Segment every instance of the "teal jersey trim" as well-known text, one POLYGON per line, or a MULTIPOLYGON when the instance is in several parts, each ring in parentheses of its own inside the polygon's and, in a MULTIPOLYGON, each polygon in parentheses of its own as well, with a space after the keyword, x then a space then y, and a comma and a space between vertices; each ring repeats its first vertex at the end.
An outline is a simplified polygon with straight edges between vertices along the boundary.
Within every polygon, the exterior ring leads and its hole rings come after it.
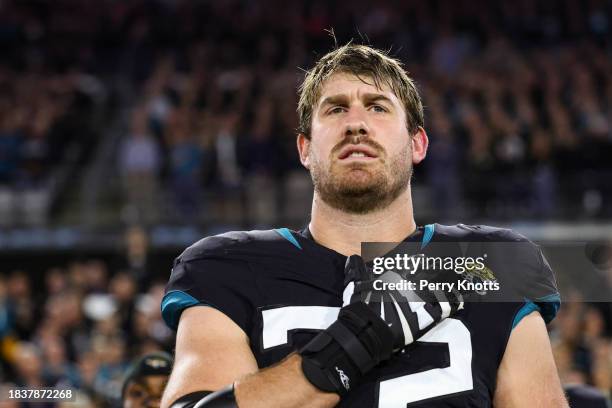
POLYGON ((201 304, 203 304, 192 296, 180 290, 176 290, 168 293, 164 296, 161 305, 162 316, 167 326, 174 330, 177 330, 179 319, 183 310, 189 307, 201 304))
POLYGON ((526 299, 524 305, 517 313, 514 319, 512 327, 514 329, 522 319, 533 311, 537 311, 540 313, 546 324, 550 323, 555 317, 560 307, 561 303, 560 295, 557 292, 537 299, 533 301, 526 299))
POLYGON ((524 317, 528 315, 534 311, 540 311, 540 308, 534 303, 530 301, 527 301, 523 306, 517 313, 513 321, 512 328, 513 329, 517 326, 524 317))
POLYGON ((421 245, 421 249, 425 248, 429 243, 433 237, 435 228, 433 224, 428 224, 424 226, 424 233, 421 245))
POLYGON ((288 228, 280 228, 273 230, 276 232, 296 247, 301 250, 302 248, 298 241, 295 238, 291 233, 288 228))
POLYGON ((553 293, 553 294, 538 298, 534 300, 535 304, 539 307, 541 313, 544 320, 547 324, 552 321, 555 317, 561 305, 561 299, 559 293, 553 293))

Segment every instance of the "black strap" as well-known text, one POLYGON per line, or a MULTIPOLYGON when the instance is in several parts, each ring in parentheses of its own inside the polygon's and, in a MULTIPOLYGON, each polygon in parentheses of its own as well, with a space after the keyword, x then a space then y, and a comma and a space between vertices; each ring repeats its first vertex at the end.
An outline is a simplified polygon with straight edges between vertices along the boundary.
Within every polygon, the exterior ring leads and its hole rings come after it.
POLYGON ((207 396, 196 404, 193 408, 238 408, 238 406, 235 397, 233 384, 225 388, 215 392, 207 396))
POLYGON ((361 343, 357 336, 343 325, 339 324, 330 326, 329 334, 333 337, 356 365, 359 369, 362 375, 363 375, 375 366, 374 359, 361 343))
POLYGON ((212 391, 197 391, 185 395, 176 400, 172 404, 169 408, 192 408, 200 401, 205 397, 214 392, 212 391))
POLYGON ((302 370, 306 378, 316 387, 325 392, 335 392, 342 396, 359 384, 362 377, 377 364, 390 358, 393 348, 393 341, 392 332, 385 322, 362 302, 356 302, 342 308, 338 316, 338 320, 316 336, 299 351, 302 357, 302 370))

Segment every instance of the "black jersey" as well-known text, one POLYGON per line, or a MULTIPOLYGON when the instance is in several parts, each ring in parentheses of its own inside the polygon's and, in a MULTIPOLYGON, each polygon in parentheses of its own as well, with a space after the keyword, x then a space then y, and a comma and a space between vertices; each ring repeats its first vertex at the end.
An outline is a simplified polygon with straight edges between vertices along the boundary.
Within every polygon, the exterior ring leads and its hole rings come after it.
MULTIPOLYGON (((218 309, 234 321, 248 336, 251 349, 260 368, 268 367, 307 343, 317 332, 326 328, 336 320, 342 301, 346 257, 313 241, 308 234, 282 228, 268 231, 232 232, 203 239, 187 249, 176 259, 162 304, 162 314, 167 324, 176 330, 181 312, 189 306, 207 305, 218 309)), ((547 322, 553 318, 560 303, 553 274, 538 247, 513 231, 481 226, 447 226, 431 224, 420 228, 404 242, 420 244, 420 249, 430 242, 477 241, 482 242, 519 241, 529 244, 518 254, 503 250, 490 257, 491 269, 505 269, 507 274, 520 273, 529 289, 538 288, 521 302, 469 303, 454 317, 446 319, 401 353, 375 368, 364 377, 362 384, 343 397, 338 407, 381 408, 428 407, 438 408, 487 407, 492 405, 497 371, 513 327, 528 313, 539 309, 547 322)))

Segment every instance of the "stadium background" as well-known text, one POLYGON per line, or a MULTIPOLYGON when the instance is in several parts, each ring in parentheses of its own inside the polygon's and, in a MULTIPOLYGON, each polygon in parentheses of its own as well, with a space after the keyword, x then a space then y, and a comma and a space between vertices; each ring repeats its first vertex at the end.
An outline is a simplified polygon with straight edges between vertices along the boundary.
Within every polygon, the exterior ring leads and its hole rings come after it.
MULTIPOLYGON (((327 30, 332 28, 340 45, 351 39, 385 49, 402 60, 417 82, 426 106, 426 126, 431 142, 428 160, 416 169, 413 185, 417 223, 481 223, 512 227, 537 241, 610 241, 612 232, 612 4, 609 0, 401 2, 254 1, 110 0, 5 0, 0 3, 0 311, 0 382, 31 387, 65 385, 81 389, 80 406, 112 406, 129 360, 152 349, 172 349, 173 336, 160 319, 159 304, 173 259, 183 248, 203 236, 228 230, 277 226, 302 227, 307 220, 312 192, 308 174, 300 167, 295 149, 296 87, 318 56, 335 46, 327 30)), ((582 303, 580 292, 573 292, 549 330, 562 382, 590 384, 609 394, 612 384, 612 321, 609 304, 582 303)), ((612 261, 604 254, 598 265, 612 283, 612 261)))

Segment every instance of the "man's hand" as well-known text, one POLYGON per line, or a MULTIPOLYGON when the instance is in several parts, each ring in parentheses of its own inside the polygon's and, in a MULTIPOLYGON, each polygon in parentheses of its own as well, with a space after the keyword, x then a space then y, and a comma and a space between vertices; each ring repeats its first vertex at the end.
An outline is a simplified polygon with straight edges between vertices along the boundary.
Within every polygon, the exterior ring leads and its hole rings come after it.
POLYGON ((458 292, 425 292, 421 291, 380 289, 381 282, 397 284, 401 283, 404 278, 398 272, 388 271, 378 276, 368 269, 362 258, 357 255, 348 257, 345 267, 345 283, 346 287, 343 295, 344 305, 353 304, 357 302, 364 302, 385 321, 393 333, 394 352, 410 344, 422 336, 441 321, 463 308, 463 296, 458 292), (375 280, 380 280, 378 291, 374 286, 375 280))
POLYGON ((373 285, 373 274, 368 271, 361 257, 355 255, 348 258, 345 269, 347 287, 344 293, 344 305, 341 309, 337 321, 307 344, 300 352, 303 358, 302 367, 305 377, 320 390, 328 392, 335 392, 342 395, 354 388, 365 374, 381 362, 387 360, 396 352, 415 341, 441 321, 463 307, 462 297, 457 294, 447 297, 438 294, 432 295, 431 299, 410 291, 376 290, 373 285))

